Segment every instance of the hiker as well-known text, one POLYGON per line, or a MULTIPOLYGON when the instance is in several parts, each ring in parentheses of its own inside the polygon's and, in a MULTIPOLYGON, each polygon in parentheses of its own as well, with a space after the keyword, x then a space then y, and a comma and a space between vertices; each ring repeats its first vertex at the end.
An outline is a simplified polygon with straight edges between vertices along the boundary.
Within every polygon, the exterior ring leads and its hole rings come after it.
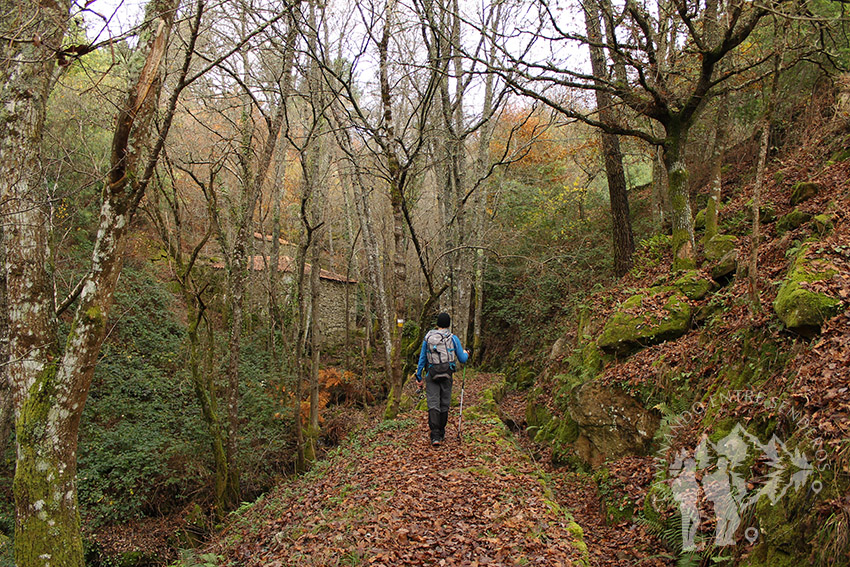
POLYGON ((456 362, 467 363, 469 352, 463 349, 459 338, 450 332, 451 317, 446 313, 440 313, 437 318, 437 328, 429 331, 423 341, 416 374, 417 385, 421 389, 424 385, 427 401, 431 445, 438 446, 444 441, 452 390, 452 375, 456 368, 456 362))

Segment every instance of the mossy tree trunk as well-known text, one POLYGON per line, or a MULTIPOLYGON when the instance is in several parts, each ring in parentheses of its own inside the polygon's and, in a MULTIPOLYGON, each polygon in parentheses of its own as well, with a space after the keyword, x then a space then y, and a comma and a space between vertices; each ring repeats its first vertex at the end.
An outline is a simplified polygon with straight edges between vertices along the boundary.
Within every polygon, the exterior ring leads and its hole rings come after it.
POLYGON ((393 243, 393 274, 392 297, 394 321, 390 321, 390 327, 382 330, 390 336, 391 351, 388 372, 390 380, 391 392, 388 409, 385 415, 391 419, 397 416, 403 382, 401 347, 401 333, 405 310, 405 301, 407 266, 405 256, 403 197, 409 168, 403 167, 399 154, 399 141, 396 139, 392 112, 393 106, 389 75, 389 60, 388 55, 389 43, 394 27, 396 0, 386 0, 384 15, 384 27, 381 38, 378 43, 381 104, 383 112, 383 126, 388 134, 382 144, 387 173, 388 191, 392 209, 393 243))
MULTIPOLYGON (((16 506, 15 558, 17 566, 82 566, 84 562, 75 479, 78 429, 94 369, 105 336, 106 320, 121 267, 127 230, 153 171, 161 144, 147 155, 151 121, 161 88, 161 69, 178 1, 163 0, 149 4, 128 84, 127 97, 117 119, 113 137, 110 169, 102 196, 99 224, 89 271, 65 301, 54 297, 49 269, 47 197, 43 191, 39 159, 39 147, 53 68, 69 13, 67 2, 20 2, 15 6, 25 17, 3 20, 3 36, 23 38, 19 41, 4 42, 0 72, 4 117, 0 131, 0 205, 6 224, 3 232, 9 315, 9 375, 16 417, 17 461, 13 488, 16 506), (61 346, 58 337, 58 315, 78 300, 66 342, 61 346), (143 173, 139 167, 147 157, 143 173)), ((185 67, 165 118, 160 140, 166 134, 187 67, 185 67)))
POLYGON ((706 205, 705 224, 705 243, 718 234, 718 214, 722 193, 722 165, 725 147, 729 113, 728 112, 728 94, 724 94, 719 99, 715 127, 715 132, 710 165, 710 179, 709 183, 710 189, 709 197, 706 205))
POLYGON ((200 325, 203 319, 203 304, 199 297, 187 298, 189 326, 187 332, 189 344, 189 367, 193 390, 201 408, 203 418, 209 434, 215 469, 214 496, 214 511, 217 518, 222 519, 229 509, 227 495, 229 484, 230 465, 226 451, 226 430, 219 413, 213 372, 203 372, 201 362, 200 325))
POLYGON ((688 189, 688 172, 684 157, 684 153, 687 136, 687 126, 676 120, 672 120, 666 125, 667 133, 664 145, 664 161, 668 179, 668 189, 672 211, 672 233, 673 271, 691 269, 696 266, 693 220, 688 189))

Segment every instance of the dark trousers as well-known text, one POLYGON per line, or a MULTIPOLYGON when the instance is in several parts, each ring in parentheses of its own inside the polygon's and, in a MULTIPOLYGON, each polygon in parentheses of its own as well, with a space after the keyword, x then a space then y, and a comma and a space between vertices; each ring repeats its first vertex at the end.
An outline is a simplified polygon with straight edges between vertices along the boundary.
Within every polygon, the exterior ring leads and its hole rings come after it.
POLYGON ((429 411, 432 410, 437 410, 440 412, 448 412, 450 407, 453 381, 451 377, 439 381, 435 381, 426 376, 425 381, 426 398, 429 411))
POLYGON ((453 381, 451 377, 440 380, 434 380, 426 376, 425 381, 426 396, 428 407, 430 436, 433 442, 436 440, 441 442, 445 436, 445 429, 448 419, 448 414, 451 402, 452 385, 453 381))

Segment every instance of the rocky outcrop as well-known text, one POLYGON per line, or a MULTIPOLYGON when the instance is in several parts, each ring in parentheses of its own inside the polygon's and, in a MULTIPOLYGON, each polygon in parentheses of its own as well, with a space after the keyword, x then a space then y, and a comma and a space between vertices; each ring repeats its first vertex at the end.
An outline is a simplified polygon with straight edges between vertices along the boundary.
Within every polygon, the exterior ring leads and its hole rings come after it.
POLYGON ((837 298, 816 290, 811 284, 827 281, 837 274, 837 269, 825 260, 807 257, 811 247, 807 245, 802 248, 778 292, 774 305, 775 312, 788 329, 804 336, 813 336, 818 333, 823 322, 841 312, 844 308, 843 302, 837 298))
POLYGON ((735 249, 737 242, 736 236, 730 235, 716 235, 705 243, 705 247, 704 248, 706 259, 714 262, 718 261, 731 250, 735 249))
POLYGON ((578 427, 578 437, 574 444, 578 457, 595 467, 601 465, 604 461, 630 455, 643 455, 649 450, 651 441, 660 421, 658 416, 646 409, 633 398, 619 388, 602 386, 598 381, 590 381, 574 389, 569 409, 570 415, 578 427))
POLYGON ((711 271, 712 278, 722 282, 727 281, 737 272, 739 252, 737 248, 730 250, 723 256, 712 266, 711 271))
POLYGON ((714 282, 710 279, 701 274, 698 270, 689 270, 682 273, 679 277, 672 285, 683 293, 687 297, 692 300, 702 300, 715 286, 714 282))
POLYGON ((834 228, 833 217, 831 214, 818 214, 813 219, 814 234, 821 237, 825 236, 832 232, 834 228))
POLYGON ((611 318, 606 324, 597 342, 598 347, 605 353, 619 355, 626 355, 642 348, 680 337, 690 329, 692 310, 685 295, 675 287, 656 287, 630 297, 611 318))
POLYGON ((794 210, 780 218, 777 223, 777 231, 780 233, 798 228, 808 222, 812 219, 812 215, 799 209, 794 209, 794 210))
POLYGON ((802 182, 794 185, 791 192, 790 201, 791 206, 795 206, 805 201, 815 197, 823 190, 823 186, 818 183, 810 182, 802 182))
POLYGON ((729 235, 717 235, 705 243, 704 251, 712 278, 719 281, 728 279, 730 275, 735 274, 737 267, 738 257, 737 240, 735 236, 729 235))

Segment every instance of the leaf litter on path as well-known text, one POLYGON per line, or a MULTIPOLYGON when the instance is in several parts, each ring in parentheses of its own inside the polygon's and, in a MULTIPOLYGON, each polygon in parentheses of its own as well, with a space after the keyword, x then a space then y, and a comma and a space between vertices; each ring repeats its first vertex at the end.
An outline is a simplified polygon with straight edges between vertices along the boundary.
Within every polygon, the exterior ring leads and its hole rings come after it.
MULTIPOLYGON (((506 436, 506 430, 495 416, 465 411, 462 442, 457 438, 458 412, 452 407, 445 443, 438 448, 429 445, 425 412, 413 410, 355 435, 308 473, 270 493, 248 510, 221 536, 215 550, 227 564, 252 566, 267 565, 429 565, 490 566, 527 565, 565 566, 580 562, 582 553, 571 517, 552 500, 542 469, 506 436)), ((465 408, 473 408, 482 390, 499 378, 495 375, 469 373, 467 377, 465 408)))

